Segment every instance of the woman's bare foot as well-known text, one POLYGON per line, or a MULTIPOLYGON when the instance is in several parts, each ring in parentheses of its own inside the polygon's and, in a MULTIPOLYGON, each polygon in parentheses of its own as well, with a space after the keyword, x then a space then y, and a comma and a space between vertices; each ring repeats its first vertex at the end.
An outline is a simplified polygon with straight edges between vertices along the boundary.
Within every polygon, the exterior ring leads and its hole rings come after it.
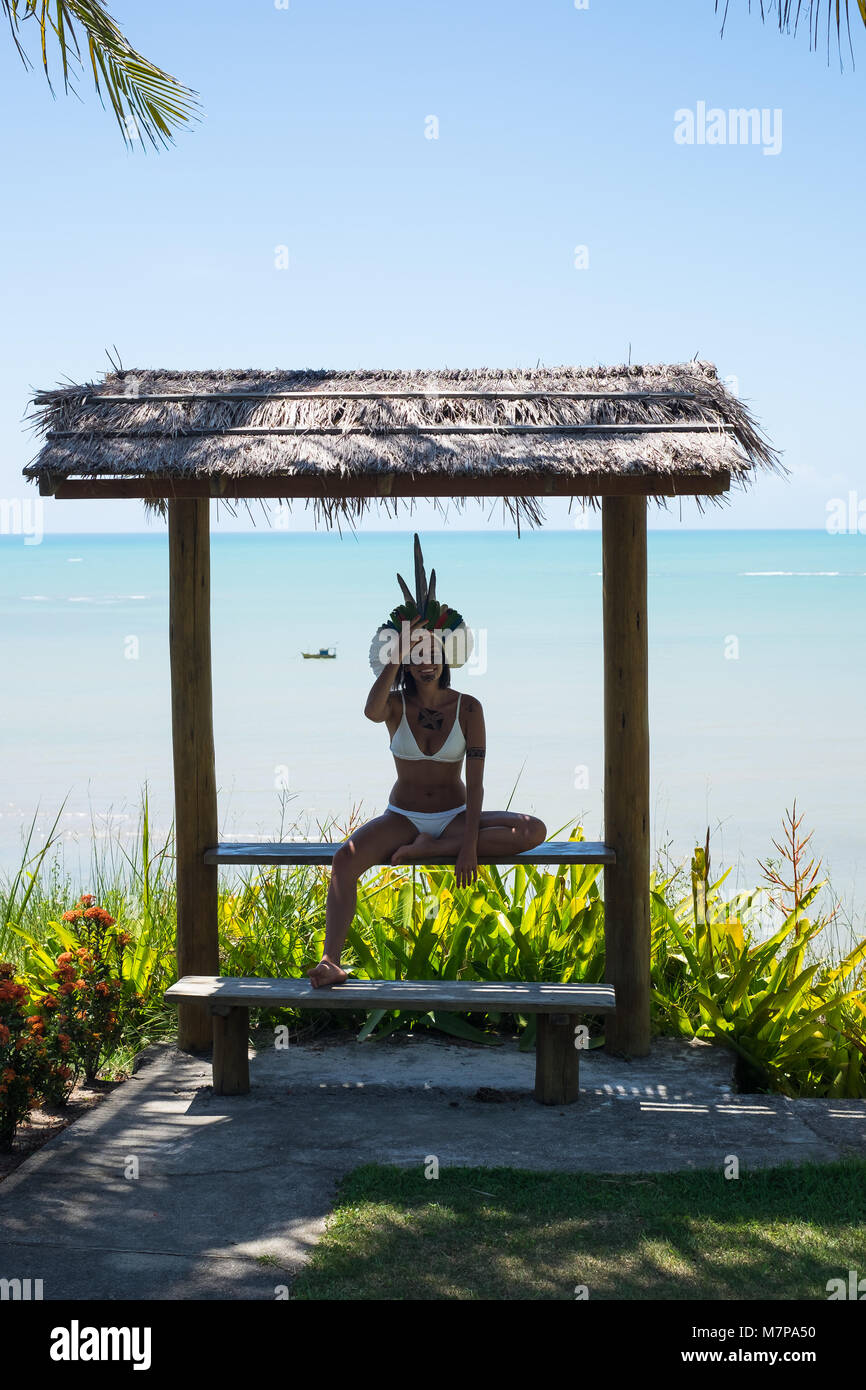
POLYGON ((415 840, 405 845, 399 847, 393 852, 390 863, 394 865, 418 859, 420 855, 434 849, 437 843, 435 838, 425 833, 419 833, 415 840))
POLYGON ((331 961, 327 956, 323 956, 322 961, 316 966, 306 972, 313 987, 317 988, 339 984, 348 979, 347 972, 331 961))

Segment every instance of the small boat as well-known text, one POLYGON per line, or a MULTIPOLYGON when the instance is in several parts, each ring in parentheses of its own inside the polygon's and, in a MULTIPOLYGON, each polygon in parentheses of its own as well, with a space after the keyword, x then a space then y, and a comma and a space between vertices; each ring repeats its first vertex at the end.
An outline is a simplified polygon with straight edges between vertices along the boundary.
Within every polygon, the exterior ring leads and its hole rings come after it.
POLYGON ((310 652, 312 653, 302 652, 303 659, 336 659, 336 650, 333 648, 321 648, 316 652, 310 652))

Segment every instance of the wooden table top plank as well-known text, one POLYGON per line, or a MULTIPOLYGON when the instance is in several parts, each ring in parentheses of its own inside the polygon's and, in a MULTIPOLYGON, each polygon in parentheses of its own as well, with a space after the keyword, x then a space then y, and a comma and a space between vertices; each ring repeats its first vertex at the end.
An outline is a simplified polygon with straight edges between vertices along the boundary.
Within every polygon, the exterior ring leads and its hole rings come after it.
POLYGON ((616 1010, 614 987, 606 984, 588 985, 549 982, 438 980, 373 980, 350 978, 339 986, 314 988, 306 978, 282 979, 255 977, 185 976, 165 991, 166 1000, 190 999, 246 1007, 287 1007, 345 1009, 437 1008, 446 1011, 504 1010, 517 1013, 580 1012, 606 1013, 616 1010))
MULTIPOLYGON (((282 865, 329 865, 342 842, 252 842, 222 843, 205 851, 204 862, 209 865, 252 865, 259 864, 282 865)), ((531 850, 510 856, 478 857, 478 864, 514 865, 515 864, 615 864, 616 856, 612 847, 600 842, 549 841, 531 850)), ((454 865, 454 854, 442 856, 428 856, 414 863, 433 866, 454 865)))

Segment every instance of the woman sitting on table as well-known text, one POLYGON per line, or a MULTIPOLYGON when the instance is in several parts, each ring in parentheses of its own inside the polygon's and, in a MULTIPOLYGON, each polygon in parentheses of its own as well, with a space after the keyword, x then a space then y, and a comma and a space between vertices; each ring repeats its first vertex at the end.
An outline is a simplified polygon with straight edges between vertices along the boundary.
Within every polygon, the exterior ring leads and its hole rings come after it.
POLYGON ((476 879, 479 851, 486 858, 509 856, 534 848, 546 839, 546 826, 537 817, 504 811, 482 811, 484 758, 486 750, 483 711, 477 698, 450 689, 450 669, 464 664, 471 649, 471 636, 460 615, 435 600, 435 569, 427 589, 419 541, 415 535, 416 598, 398 575, 406 602, 392 612, 390 622, 378 630, 371 647, 371 665, 378 674, 366 701, 365 714, 371 721, 387 724, 397 775, 385 813, 359 827, 335 853, 326 907, 326 934, 321 962, 307 972, 313 987, 337 985, 348 978, 339 961, 356 908, 358 878, 377 863, 425 862, 425 855, 454 856, 457 886, 467 886, 476 879), (466 756, 466 786, 459 774, 466 756))

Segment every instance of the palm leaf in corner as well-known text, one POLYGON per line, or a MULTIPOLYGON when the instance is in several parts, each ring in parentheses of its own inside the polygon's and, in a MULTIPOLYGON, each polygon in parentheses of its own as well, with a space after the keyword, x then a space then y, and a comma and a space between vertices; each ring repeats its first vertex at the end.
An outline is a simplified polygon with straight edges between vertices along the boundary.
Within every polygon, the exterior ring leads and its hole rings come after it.
POLYGON ((76 25, 82 32, 97 95, 104 106, 103 93, 108 99, 126 144, 131 148, 137 138, 146 139, 154 146, 171 142, 175 130, 198 117, 197 94, 134 49, 99 0, 0 0, 17 50, 26 66, 33 66, 21 42, 22 24, 31 21, 31 27, 38 35, 42 65, 52 91, 48 57, 49 41, 56 41, 65 91, 73 90, 72 73, 75 64, 84 65, 76 25))
MULTIPOLYGON (((808 13, 809 48, 817 48, 819 34, 826 24, 828 55, 830 39, 834 18, 838 42, 841 49, 843 19, 850 49, 851 45, 850 21, 856 7, 862 22, 866 27, 866 0, 760 0, 758 8, 763 22, 768 15, 775 15, 778 31, 796 34, 801 21, 808 13)), ((722 14, 722 35, 732 5, 731 0, 715 0, 715 11, 722 14)), ((751 0, 747 1, 751 10, 751 0)))

